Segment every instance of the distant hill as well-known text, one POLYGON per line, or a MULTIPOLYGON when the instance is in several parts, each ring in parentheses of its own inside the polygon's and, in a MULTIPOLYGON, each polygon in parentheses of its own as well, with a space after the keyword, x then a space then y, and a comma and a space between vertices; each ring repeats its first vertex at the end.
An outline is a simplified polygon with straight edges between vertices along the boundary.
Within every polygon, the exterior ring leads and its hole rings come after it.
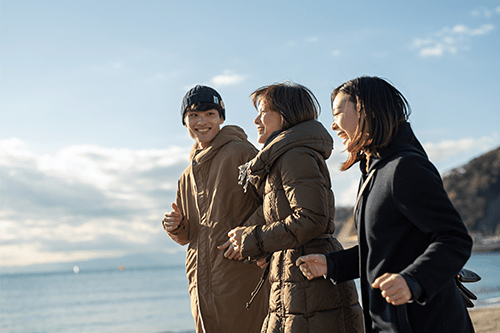
MULTIPOLYGON (((500 238, 500 147, 471 160, 466 164, 450 171, 443 175, 443 180, 444 186, 451 200, 461 215, 464 222, 470 234, 475 236, 475 241, 486 236, 498 236, 495 238, 500 238)), ((352 215, 352 207, 337 207, 335 220, 337 229, 335 234, 343 244, 351 243, 355 240, 356 232, 352 215)))
POLYGON ((485 235, 500 235, 500 147, 481 156, 458 168, 452 170, 444 175, 443 180, 446 189, 453 203, 461 215, 468 230, 472 233, 479 233, 485 235))

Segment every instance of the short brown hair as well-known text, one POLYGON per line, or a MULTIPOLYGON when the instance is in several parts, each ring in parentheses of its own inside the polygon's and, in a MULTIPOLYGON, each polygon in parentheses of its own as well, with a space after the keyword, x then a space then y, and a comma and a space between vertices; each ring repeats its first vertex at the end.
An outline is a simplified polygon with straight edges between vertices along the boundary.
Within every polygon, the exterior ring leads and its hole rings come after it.
POLYGON ((346 149, 349 154, 347 161, 344 162, 341 169, 343 171, 348 169, 362 158, 365 153, 372 155, 380 159, 380 150, 387 146, 391 141, 397 132, 400 123, 407 121, 411 111, 409 104, 403 95, 390 83, 386 80, 378 77, 364 76, 348 81, 334 89, 331 95, 332 108, 335 97, 341 92, 350 96, 349 101, 352 101, 356 106, 356 110, 359 110, 357 129, 353 139, 346 149))
POLYGON ((271 110, 279 113, 283 120, 282 130, 285 130, 299 123, 310 120, 317 119, 320 113, 320 106, 318 101, 312 92, 304 86, 288 81, 284 81, 286 82, 261 87, 254 91, 250 96, 256 109, 260 103, 264 103, 271 110))

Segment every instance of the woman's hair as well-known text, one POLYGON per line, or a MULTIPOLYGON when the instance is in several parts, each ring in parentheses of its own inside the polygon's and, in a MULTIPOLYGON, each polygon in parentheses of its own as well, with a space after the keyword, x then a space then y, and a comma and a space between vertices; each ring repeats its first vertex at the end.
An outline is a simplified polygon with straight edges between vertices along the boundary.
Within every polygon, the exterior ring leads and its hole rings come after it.
POLYGON ((299 123, 310 120, 317 119, 320 113, 320 106, 318 101, 312 92, 308 88, 296 83, 287 81, 282 83, 264 86, 254 91, 250 96, 252 99, 254 107, 258 110, 258 105, 263 103, 268 109, 279 113, 283 120, 282 130, 285 130, 299 123))
POLYGON ((358 112, 358 125, 354 137, 346 148, 349 154, 347 161, 344 162, 341 168, 342 171, 349 169, 351 166, 361 159, 364 153, 380 158, 380 150, 389 144, 397 132, 400 123, 407 121, 411 111, 409 104, 403 95, 394 86, 384 79, 377 77, 362 76, 346 82, 333 90, 331 97, 332 108, 335 97, 341 92, 350 96, 349 101, 354 103, 358 112))

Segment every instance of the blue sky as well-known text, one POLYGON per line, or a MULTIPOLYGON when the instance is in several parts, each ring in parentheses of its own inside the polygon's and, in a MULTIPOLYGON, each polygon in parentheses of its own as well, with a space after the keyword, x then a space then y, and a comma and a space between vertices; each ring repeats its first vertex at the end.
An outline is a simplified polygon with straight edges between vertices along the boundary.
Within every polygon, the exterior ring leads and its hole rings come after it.
MULTIPOLYGON (((220 92, 226 105, 226 124, 239 124, 258 148, 253 120, 256 114, 248 97, 252 91, 263 85, 290 80, 303 84, 314 92, 322 107, 321 121, 329 128, 333 119, 330 110, 330 93, 338 84, 361 75, 375 75, 389 79, 409 100, 413 112, 410 118, 413 128, 439 170, 444 173, 500 145, 499 115, 500 95, 500 1, 471 2, 467 1, 228 1, 29 1, 3 0, 0 4, 0 113, 0 179, 2 183, 0 209, 0 267, 80 260, 162 250, 168 255, 181 255, 185 249, 172 242, 161 229, 160 220, 174 198, 177 179, 187 164, 187 155, 193 142, 181 122, 179 111, 182 97, 194 84, 208 84, 220 92)), ((331 132, 336 142, 333 155, 329 161, 333 187, 339 205, 352 205, 359 175, 357 168, 341 174, 338 169, 345 156, 340 140, 331 132)))

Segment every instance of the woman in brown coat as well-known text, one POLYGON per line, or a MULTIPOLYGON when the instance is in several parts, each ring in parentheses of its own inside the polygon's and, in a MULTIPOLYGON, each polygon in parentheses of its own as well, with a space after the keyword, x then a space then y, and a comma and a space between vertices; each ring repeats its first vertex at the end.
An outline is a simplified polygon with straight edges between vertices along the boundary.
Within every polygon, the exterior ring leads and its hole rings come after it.
POLYGON ((324 127, 317 119, 319 112, 319 104, 311 91, 300 85, 286 82, 260 88, 251 95, 254 105, 259 112, 255 122, 258 132, 258 143, 264 143, 264 149, 252 160, 241 168, 241 182, 244 187, 253 186, 264 191, 263 204, 246 223, 252 226, 234 228, 229 234, 233 246, 246 258, 253 260, 267 258, 271 288, 268 313, 261 332, 363 332, 362 313, 353 281, 335 284, 323 278, 311 280, 306 279, 295 264, 296 259, 304 254, 340 250, 342 245, 332 236, 334 229, 334 200, 329 173, 325 160, 330 156, 333 146, 333 140, 324 127), (265 225, 259 222, 265 218, 265 225))

